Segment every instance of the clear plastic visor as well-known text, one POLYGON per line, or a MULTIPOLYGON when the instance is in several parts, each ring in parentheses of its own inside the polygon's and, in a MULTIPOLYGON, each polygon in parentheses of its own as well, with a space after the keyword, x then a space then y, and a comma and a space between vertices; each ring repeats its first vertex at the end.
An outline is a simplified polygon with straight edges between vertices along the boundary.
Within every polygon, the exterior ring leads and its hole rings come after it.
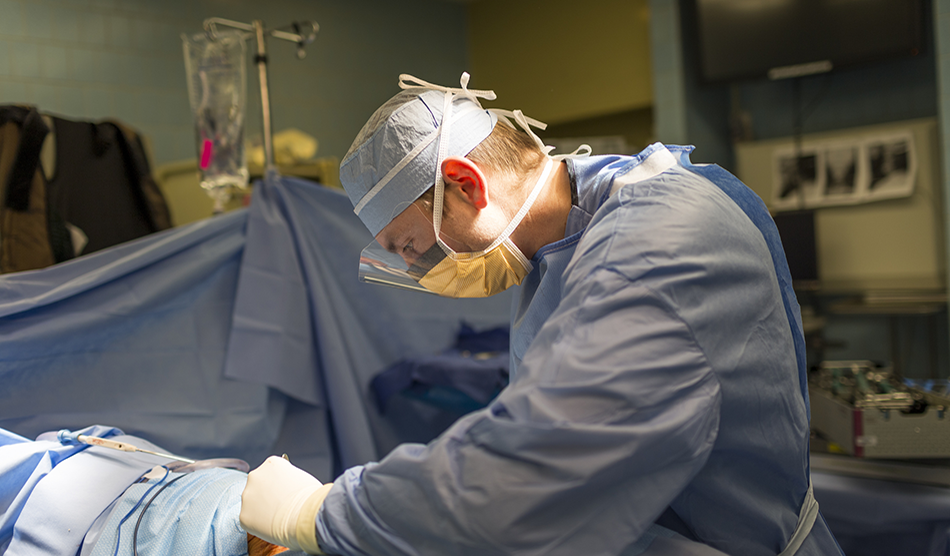
MULTIPOLYGON (((359 269, 359 279, 364 282, 433 293, 419 283, 426 274, 448 256, 436 240, 431 218, 418 204, 413 203, 390 223, 361 253, 359 269), (387 250, 380 241, 390 244, 391 250, 387 250)), ((443 240, 455 241, 443 234, 443 240)))
POLYGON ((438 244, 434 244, 421 256, 413 261, 411 265, 399 255, 387 251, 384 247, 374 240, 361 253, 359 268, 359 279, 364 282, 435 294, 418 283, 420 279, 446 256, 438 244))

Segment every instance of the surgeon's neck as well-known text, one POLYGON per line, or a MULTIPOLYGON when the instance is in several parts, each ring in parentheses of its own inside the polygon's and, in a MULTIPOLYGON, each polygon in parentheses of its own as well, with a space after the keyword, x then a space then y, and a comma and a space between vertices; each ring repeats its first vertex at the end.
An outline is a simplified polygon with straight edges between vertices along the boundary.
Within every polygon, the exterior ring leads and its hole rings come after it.
MULTIPOLYGON (((538 198, 532 206, 521 225, 512 234, 511 238, 525 256, 531 259, 540 248, 564 238, 567 220, 572 207, 570 178, 565 161, 556 162, 538 198)), ((543 172, 543 164, 537 173, 543 172)))

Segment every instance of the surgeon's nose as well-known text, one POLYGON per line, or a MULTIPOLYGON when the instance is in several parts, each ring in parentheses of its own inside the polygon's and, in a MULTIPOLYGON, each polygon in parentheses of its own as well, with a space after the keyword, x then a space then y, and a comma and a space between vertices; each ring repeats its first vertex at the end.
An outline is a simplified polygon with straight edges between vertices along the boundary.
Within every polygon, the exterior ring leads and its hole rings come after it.
POLYGON ((407 267, 411 267, 419 257, 414 254, 400 253, 401 258, 403 259, 407 266, 407 267))

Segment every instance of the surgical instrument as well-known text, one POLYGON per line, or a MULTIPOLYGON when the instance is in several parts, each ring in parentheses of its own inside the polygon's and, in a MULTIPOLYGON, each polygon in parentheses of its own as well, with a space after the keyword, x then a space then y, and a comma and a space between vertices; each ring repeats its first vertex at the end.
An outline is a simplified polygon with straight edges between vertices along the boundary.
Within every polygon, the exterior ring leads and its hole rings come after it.
POLYGON ((126 452, 136 452, 149 454, 165 458, 192 464, 196 462, 195 460, 169 454, 156 452, 139 448, 130 444, 93 436, 84 435, 63 429, 57 435, 57 439, 64 444, 82 444, 99 446, 126 452))

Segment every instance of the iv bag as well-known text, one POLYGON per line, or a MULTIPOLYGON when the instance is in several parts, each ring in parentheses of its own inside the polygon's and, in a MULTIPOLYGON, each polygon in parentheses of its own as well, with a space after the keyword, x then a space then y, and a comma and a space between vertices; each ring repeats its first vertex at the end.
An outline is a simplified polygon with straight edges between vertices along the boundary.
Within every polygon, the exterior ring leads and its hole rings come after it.
POLYGON ((189 96, 194 119, 199 169, 201 173, 201 185, 214 200, 214 213, 220 213, 236 189, 246 189, 249 175, 247 168, 244 139, 246 92, 246 47, 243 34, 236 31, 215 32, 213 40, 204 32, 192 36, 182 35, 189 96))

